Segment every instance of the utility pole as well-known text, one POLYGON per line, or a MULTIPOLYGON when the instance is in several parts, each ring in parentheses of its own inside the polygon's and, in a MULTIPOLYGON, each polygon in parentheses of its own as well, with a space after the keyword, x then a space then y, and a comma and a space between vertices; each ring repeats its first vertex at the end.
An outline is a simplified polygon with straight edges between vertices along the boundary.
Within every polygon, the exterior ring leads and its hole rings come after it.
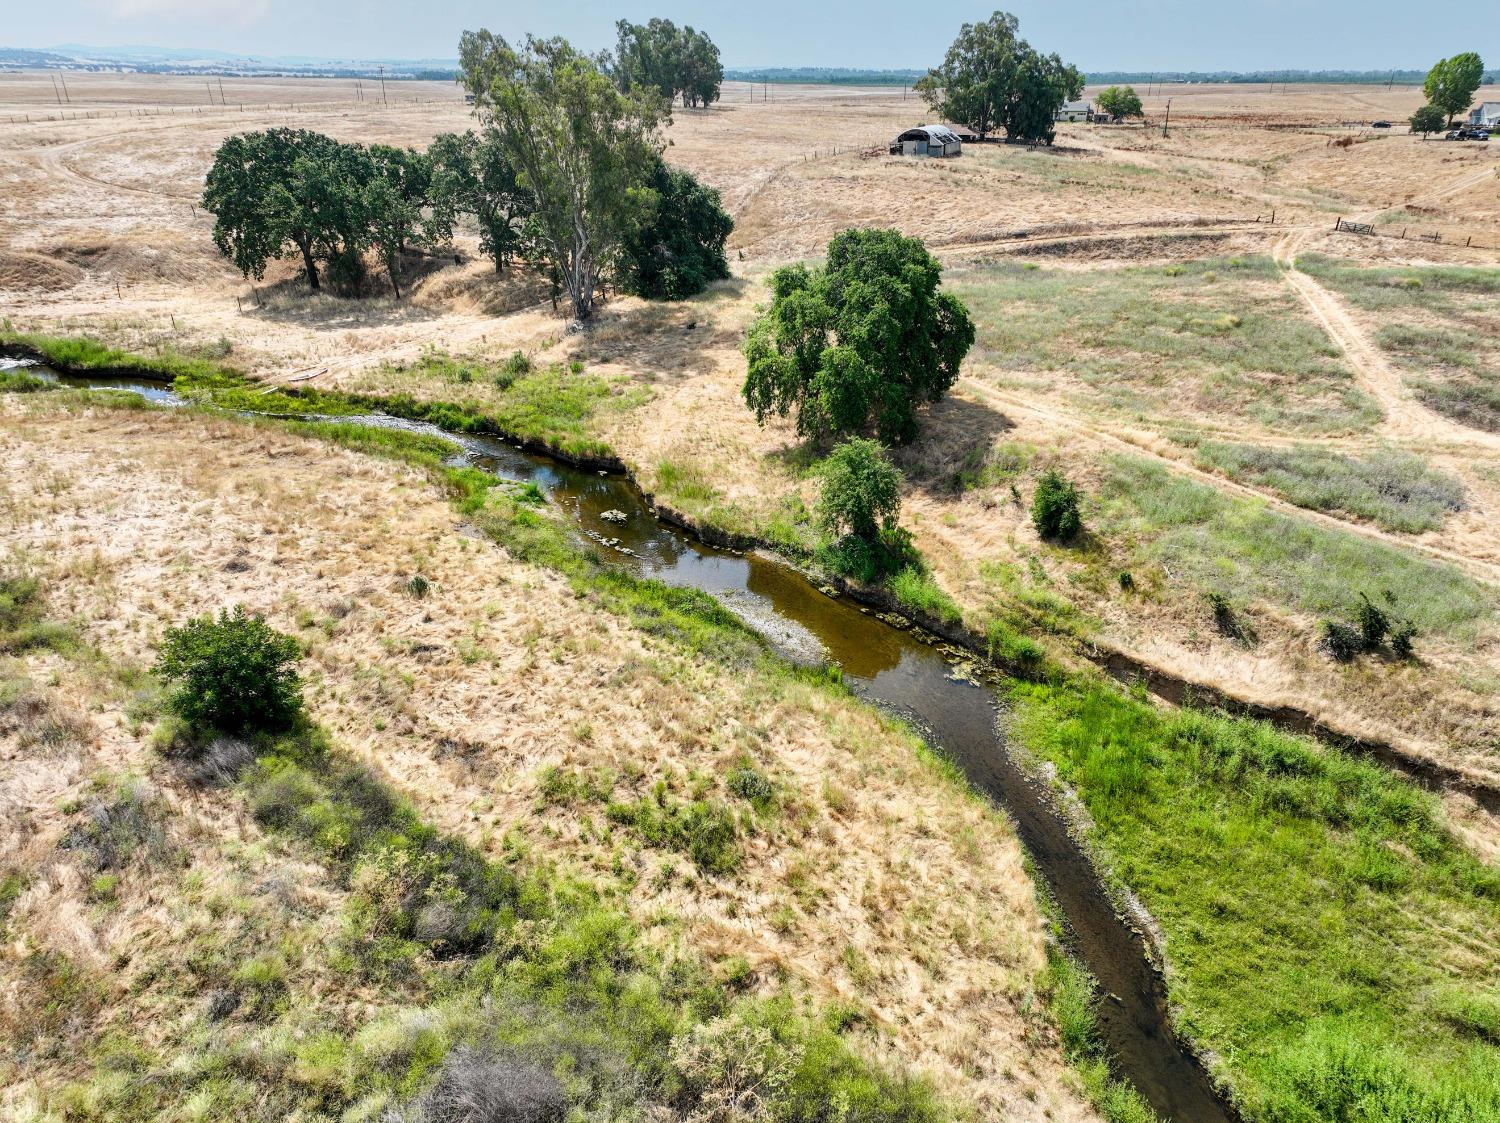
POLYGON ((57 103, 60 107, 63 103, 61 93, 57 84, 57 79, 55 75, 50 75, 54 89, 54 93, 57 103))
POLYGON ((205 81, 205 86, 208 93, 208 104, 213 106, 213 99, 212 101, 213 93, 211 84, 205 81))
POLYGON ((58 76, 58 80, 61 85, 63 94, 65 99, 68 104, 71 104, 71 96, 66 86, 65 77, 60 73, 58 76))
POLYGON ((1171 98, 1168 98, 1166 108, 1162 134, 1164 138, 1168 136, 1168 129, 1170 118, 1171 98))
POLYGON ((222 77, 218 77, 218 83, 221 101, 220 102, 221 105, 226 105, 227 103, 224 92, 222 77))
POLYGON ((388 105, 388 101, 386 97, 384 82, 384 77, 383 73, 385 68, 383 64, 378 67, 379 72, 383 106, 384 105, 388 105))

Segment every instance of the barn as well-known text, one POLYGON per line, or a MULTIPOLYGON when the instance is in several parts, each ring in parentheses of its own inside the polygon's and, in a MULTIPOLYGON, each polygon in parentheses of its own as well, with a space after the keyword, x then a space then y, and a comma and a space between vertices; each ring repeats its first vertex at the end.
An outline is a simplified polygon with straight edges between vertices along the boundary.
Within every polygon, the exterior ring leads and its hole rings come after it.
POLYGON ((892 141, 889 150, 892 155, 910 155, 939 157, 960 155, 962 148, 961 138, 951 129, 942 125, 922 125, 907 130, 892 141))

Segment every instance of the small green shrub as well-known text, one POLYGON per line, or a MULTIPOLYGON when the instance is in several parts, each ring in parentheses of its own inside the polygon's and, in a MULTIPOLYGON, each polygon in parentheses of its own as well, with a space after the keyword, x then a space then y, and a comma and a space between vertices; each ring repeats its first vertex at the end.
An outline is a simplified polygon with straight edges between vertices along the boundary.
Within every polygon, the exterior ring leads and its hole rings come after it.
POLYGON ((822 464, 822 486, 817 511, 819 521, 829 533, 854 535, 866 541, 874 541, 882 527, 893 525, 899 511, 902 477, 900 471, 890 463, 881 445, 871 439, 855 438, 840 444, 822 464))
POLYGON ((301 655, 296 640, 270 629, 262 616, 247 614, 241 605, 232 610, 196 618, 181 627, 168 629, 154 669, 171 689, 167 706, 195 728, 229 732, 285 730, 293 726, 301 715, 300 679, 293 665, 301 655))
POLYGON ((1393 625, 1390 635, 1390 641, 1393 652, 1402 659, 1411 659, 1414 653, 1413 642, 1417 634, 1416 626, 1408 621, 1400 621, 1393 625))
POLYGON ((751 765, 743 765, 731 771, 726 778, 726 785, 733 794, 749 802, 759 810, 767 810, 775 803, 775 788, 769 778, 751 765))
POLYGON ((415 599, 424 599, 430 591, 430 582, 422 574, 415 574, 406 583, 407 592, 415 599))
POLYGON ((606 807, 606 815, 612 822, 634 828, 647 844, 687 853, 702 872, 721 875, 733 872, 739 865, 738 829, 735 817, 728 807, 713 800, 674 801, 666 794, 664 784, 659 784, 652 798, 638 800, 631 803, 613 802, 606 807))
POLYGON ((1079 497, 1076 487, 1057 470, 1049 470, 1039 481, 1033 498, 1032 515, 1033 523, 1041 537, 1063 541, 1073 538, 1083 528, 1079 508, 1079 497))
POLYGON ((1363 637, 1359 630, 1341 622, 1325 619, 1322 624, 1323 634, 1320 643, 1321 649, 1337 662, 1344 663, 1350 662, 1365 649, 1363 637))
POLYGON ((1390 632, 1391 622, 1386 612, 1372 602, 1368 596, 1361 592, 1357 615, 1357 622, 1364 649, 1369 651, 1378 649, 1390 632))
POLYGON ((533 364, 529 356, 517 349, 500 365, 494 379, 496 386, 503 390, 508 390, 513 386, 517 379, 531 373, 533 369, 533 364))

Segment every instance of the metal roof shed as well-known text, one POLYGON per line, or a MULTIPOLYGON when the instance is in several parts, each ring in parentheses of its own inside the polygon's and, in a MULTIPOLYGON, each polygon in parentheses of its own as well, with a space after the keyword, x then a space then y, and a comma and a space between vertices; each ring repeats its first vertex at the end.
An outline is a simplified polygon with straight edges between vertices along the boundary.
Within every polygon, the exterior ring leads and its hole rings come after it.
POLYGON ((958 135, 950 129, 941 125, 922 125, 906 130, 891 143, 890 152, 896 154, 940 157, 961 155, 962 143, 958 135))

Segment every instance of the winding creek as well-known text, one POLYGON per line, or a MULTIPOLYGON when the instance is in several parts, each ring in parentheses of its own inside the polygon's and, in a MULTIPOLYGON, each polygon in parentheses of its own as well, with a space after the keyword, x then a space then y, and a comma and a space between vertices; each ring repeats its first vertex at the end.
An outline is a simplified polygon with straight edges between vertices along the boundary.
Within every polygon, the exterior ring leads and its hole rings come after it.
MULTIPOLYGON (((642 576, 708 592, 742 617, 784 655, 801 663, 835 662, 855 694, 911 721, 931 743, 961 767, 970 782, 1009 812, 1021 839, 1066 919, 1071 946, 1099 981, 1104 995, 1097 1012, 1101 1031, 1118 1069, 1163 1117, 1183 1123, 1229 1123, 1239 1116, 1216 1094, 1202 1066, 1170 1029, 1163 981, 1149 962, 1142 936, 1117 914, 1082 848, 1070 834, 1047 789, 1027 776, 1008 753, 999 700, 994 688, 971 680, 932 637, 822 592, 792 567, 771 557, 716 549, 658 518, 639 489, 628 478, 575 468, 522 450, 497 438, 449 433, 429 424, 377 414, 336 419, 342 422, 403 429, 442 437, 461 445, 460 461, 508 480, 531 482, 600 547, 601 556, 642 576)), ((69 385, 131 390, 163 405, 182 402, 163 385, 132 378, 68 377, 31 365, 33 372, 69 385)))

